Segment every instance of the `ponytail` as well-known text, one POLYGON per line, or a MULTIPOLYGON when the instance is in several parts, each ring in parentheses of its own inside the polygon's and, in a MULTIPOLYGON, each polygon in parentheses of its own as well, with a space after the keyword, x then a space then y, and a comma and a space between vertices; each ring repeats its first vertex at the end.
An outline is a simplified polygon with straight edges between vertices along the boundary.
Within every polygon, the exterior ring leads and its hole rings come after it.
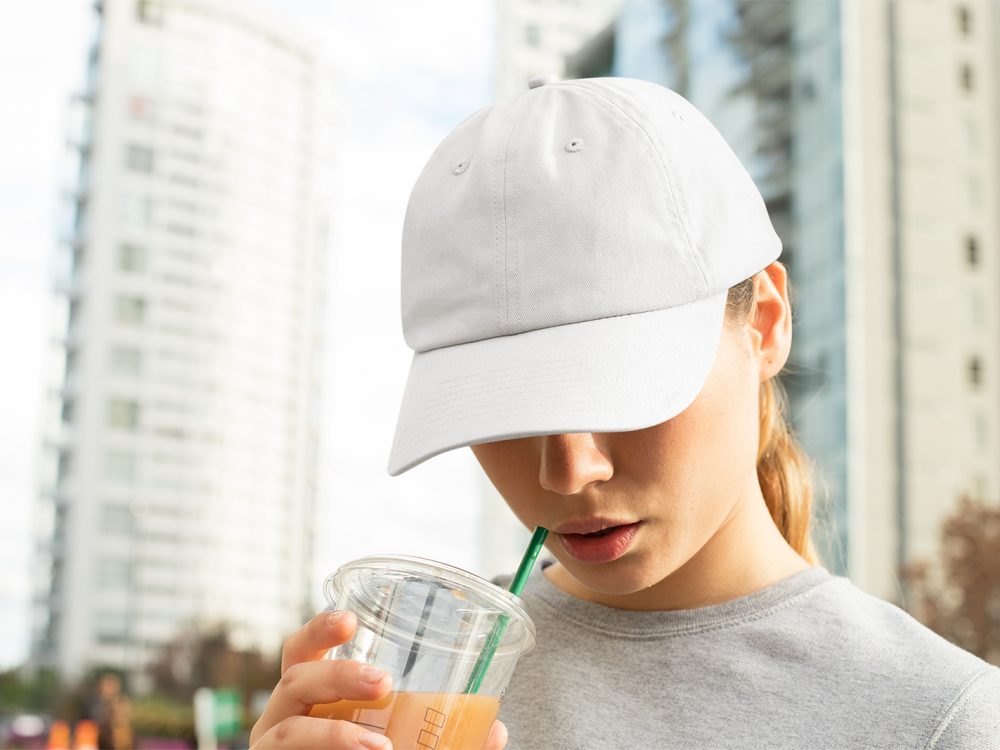
POLYGON ((794 436, 786 419, 787 396, 780 382, 772 378, 760 385, 760 444, 757 460, 757 474, 768 510, 777 527, 791 547, 812 566, 821 563, 810 533, 812 499, 813 493, 813 464, 794 436))
MULTIPOLYGON (((757 460, 757 475, 768 510, 777 527, 790 546, 811 565, 818 565, 821 561, 811 536, 811 510, 814 491, 813 482, 814 465, 797 440, 787 420, 787 396, 783 387, 775 376, 761 383, 759 391, 760 436, 757 460)), ((727 321, 738 325, 748 320, 755 307, 755 285, 752 277, 729 289, 726 314, 727 321)))

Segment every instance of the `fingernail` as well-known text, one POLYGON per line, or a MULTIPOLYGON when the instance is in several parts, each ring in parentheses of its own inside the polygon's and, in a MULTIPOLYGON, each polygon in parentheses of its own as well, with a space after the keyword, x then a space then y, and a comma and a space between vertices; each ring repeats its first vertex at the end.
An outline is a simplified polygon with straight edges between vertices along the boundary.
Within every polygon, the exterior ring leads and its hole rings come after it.
POLYGON ((382 735, 373 732, 365 731, 358 736, 359 743, 372 750, 387 750, 392 747, 388 738, 382 735))
POLYGON ((342 620, 346 616, 346 611, 336 611, 327 616, 327 624, 330 626, 334 626, 342 620))
POLYGON ((376 683, 382 679, 385 675, 387 673, 383 670, 370 665, 365 665, 360 671, 360 679, 364 682, 372 684, 376 683))

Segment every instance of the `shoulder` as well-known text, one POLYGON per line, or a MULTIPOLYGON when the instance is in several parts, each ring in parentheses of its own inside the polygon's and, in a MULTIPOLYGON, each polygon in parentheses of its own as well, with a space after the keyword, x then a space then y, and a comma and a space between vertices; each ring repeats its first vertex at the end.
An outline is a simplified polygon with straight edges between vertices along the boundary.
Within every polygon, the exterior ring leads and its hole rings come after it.
POLYGON ((926 750, 958 750, 962 748, 980 748, 984 750, 1000 750, 1000 667, 988 666, 973 676, 963 690, 958 694, 925 746, 926 750))
POLYGON ((900 607, 865 592, 845 578, 837 576, 815 592, 810 610, 825 643, 830 657, 843 659, 841 678, 849 678, 848 672, 867 674, 895 697, 893 702, 916 717, 922 714, 929 729, 929 738, 925 748, 939 750, 971 747, 1000 749, 1000 669, 945 639, 925 626, 900 607))
POLYGON ((868 664, 882 664, 887 676, 897 670, 915 676, 934 676, 937 683, 945 675, 951 675, 956 684, 964 684, 970 676, 988 666, 986 662, 935 633, 898 606, 861 590, 847 578, 833 575, 826 584, 817 587, 804 610, 818 631, 825 633, 828 648, 855 653, 868 664))

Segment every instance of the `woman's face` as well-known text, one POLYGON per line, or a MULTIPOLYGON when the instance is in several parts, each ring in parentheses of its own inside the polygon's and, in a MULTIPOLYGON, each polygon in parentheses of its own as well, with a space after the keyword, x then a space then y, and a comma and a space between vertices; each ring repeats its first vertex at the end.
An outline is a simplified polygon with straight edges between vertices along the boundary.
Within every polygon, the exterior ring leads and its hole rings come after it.
MULTIPOLYGON (((571 520, 599 516, 627 523, 642 522, 625 555, 606 563, 584 562, 569 554, 556 533, 545 544, 562 566, 565 582, 584 598, 612 601, 637 608, 664 608, 633 594, 651 588, 687 565, 687 575, 674 578, 675 585, 700 586, 728 570, 756 564, 745 555, 761 534, 761 514, 780 539, 764 505, 755 467, 759 440, 758 404, 760 383, 783 366, 788 351, 779 330, 787 327, 788 319, 778 320, 785 297, 784 269, 779 266, 758 285, 758 320, 739 329, 725 324, 713 366, 701 392, 687 409, 663 423, 630 432, 561 434, 505 440, 471 446, 477 460, 520 521, 529 529, 539 525, 552 530, 571 520)), ((775 542, 771 534, 764 545, 775 542)))

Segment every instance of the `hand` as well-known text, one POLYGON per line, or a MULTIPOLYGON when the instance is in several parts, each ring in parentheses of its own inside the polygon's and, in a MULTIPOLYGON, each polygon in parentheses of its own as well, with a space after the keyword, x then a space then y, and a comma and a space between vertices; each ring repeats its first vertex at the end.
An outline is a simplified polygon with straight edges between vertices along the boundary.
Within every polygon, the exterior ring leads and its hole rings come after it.
MULTIPOLYGON (((356 631, 357 621, 353 612, 325 612, 320 613, 286 640, 282 652, 281 678, 274 690, 263 713, 252 729, 250 741, 251 750, 266 750, 282 748, 328 748, 332 750, 391 750, 392 746, 388 738, 349 721, 312 717, 308 715, 313 705, 344 699, 359 700, 378 700, 392 691, 391 677, 383 671, 356 661, 339 659, 331 660, 322 658, 330 648, 348 642, 356 631)), ((484 750, 502 750, 506 745, 507 731, 501 722, 495 721, 484 750)))

